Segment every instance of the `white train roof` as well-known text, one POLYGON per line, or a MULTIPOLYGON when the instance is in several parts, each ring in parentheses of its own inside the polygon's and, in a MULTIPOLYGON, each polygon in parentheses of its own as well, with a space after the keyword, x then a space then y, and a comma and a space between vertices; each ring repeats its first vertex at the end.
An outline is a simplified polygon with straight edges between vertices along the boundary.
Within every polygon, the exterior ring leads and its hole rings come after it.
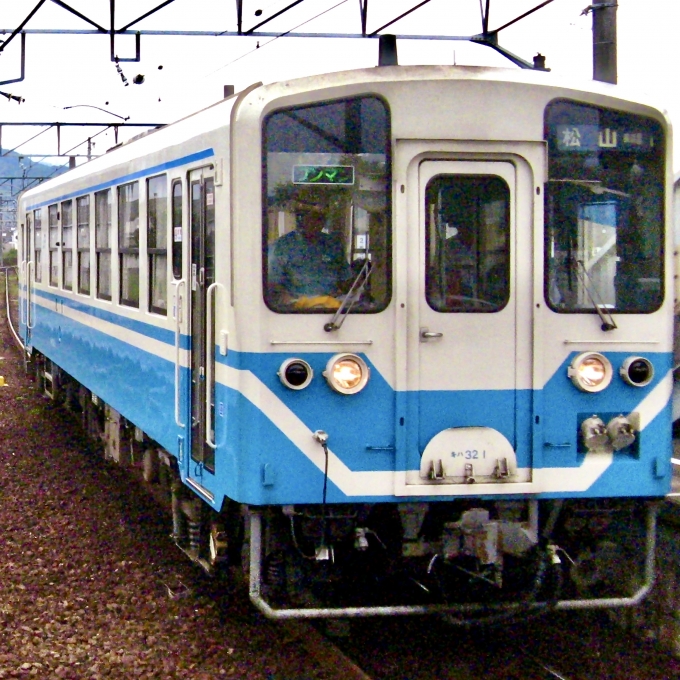
MULTIPOLYGON (((375 67, 317 75, 252 87, 240 104, 240 110, 250 108, 252 113, 270 109, 275 101, 295 99, 313 93, 317 99, 332 98, 339 95, 333 90, 343 89, 349 93, 379 91, 382 85, 412 83, 417 87, 435 81, 477 81, 481 83, 503 83, 523 85, 532 90, 546 88, 553 89, 556 96, 598 98, 625 101, 639 106, 641 112, 657 111, 670 124, 666 110, 657 102, 650 102, 646 96, 618 85, 564 78, 548 72, 518 69, 507 69, 492 67, 428 65, 375 67)), ((87 183, 93 174, 105 174, 115 168, 131 164, 145 156, 159 153, 218 129, 230 126, 231 109, 241 94, 237 94, 157 130, 150 131, 116 147, 105 154, 23 193, 21 201, 31 203, 40 196, 61 194, 63 185, 77 186, 80 180, 87 183)))

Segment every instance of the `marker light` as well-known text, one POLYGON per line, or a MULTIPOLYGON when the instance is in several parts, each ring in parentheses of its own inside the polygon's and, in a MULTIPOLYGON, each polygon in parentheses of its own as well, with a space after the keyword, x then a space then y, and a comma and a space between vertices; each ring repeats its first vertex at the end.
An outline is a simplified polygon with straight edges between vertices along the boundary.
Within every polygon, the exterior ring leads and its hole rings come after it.
POLYGON ((364 388, 368 381, 370 375, 370 371, 366 363, 357 355, 344 353, 333 356, 328 362, 325 370, 323 374, 331 388, 342 394, 354 394, 359 392, 364 388))
POLYGON ((576 356, 568 369, 568 376, 572 381, 576 387, 583 391, 594 393, 602 391, 610 384, 612 377, 612 367, 610 362, 604 355, 594 352, 586 352, 576 356))
POLYGON ((633 356, 627 358, 623 363, 619 372, 624 381, 631 386, 639 387, 643 387, 649 384, 652 380, 654 376, 654 371, 652 363, 648 359, 637 356, 633 356))
POLYGON ((313 377, 313 370, 307 362, 298 358, 289 358, 282 363, 278 373, 281 382, 287 387, 294 390, 301 390, 309 385, 313 377))

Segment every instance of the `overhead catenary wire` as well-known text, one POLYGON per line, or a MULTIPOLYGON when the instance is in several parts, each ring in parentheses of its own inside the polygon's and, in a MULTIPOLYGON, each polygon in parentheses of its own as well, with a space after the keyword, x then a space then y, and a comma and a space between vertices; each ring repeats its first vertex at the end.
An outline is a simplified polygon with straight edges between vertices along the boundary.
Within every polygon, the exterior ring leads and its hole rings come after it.
POLYGON ((259 50, 271 44, 280 38, 284 37, 293 31, 346 3, 348 0, 342 0, 331 7, 330 7, 320 12, 314 16, 287 30, 261 45, 258 40, 256 47, 243 54, 205 76, 205 77, 209 77, 259 50))
MULTIPOLYGON (((111 129, 116 124, 111 124, 106 127, 95 134, 80 142, 63 153, 62 155, 66 156, 71 152, 95 138, 111 129)), ((27 170, 48 158, 46 155, 36 160, 30 160, 27 170)), ((51 177, 61 168, 66 166, 66 162, 60 165, 56 165, 54 169, 47 177, 51 177)), ((24 142, 6 153, 10 153, 24 144, 29 143, 30 139, 24 142)), ((7 183, 10 180, 6 179, 1 181, 0 182, 0 187, 7 183)), ((34 180, 39 178, 26 177, 25 180, 34 180)), ((22 190, 25 188, 29 188, 32 183, 29 183, 29 187, 23 187, 22 190)), ((51 128, 47 128, 41 132, 43 132, 51 128)), ((8 154, 2 154, 3 156, 8 154)))

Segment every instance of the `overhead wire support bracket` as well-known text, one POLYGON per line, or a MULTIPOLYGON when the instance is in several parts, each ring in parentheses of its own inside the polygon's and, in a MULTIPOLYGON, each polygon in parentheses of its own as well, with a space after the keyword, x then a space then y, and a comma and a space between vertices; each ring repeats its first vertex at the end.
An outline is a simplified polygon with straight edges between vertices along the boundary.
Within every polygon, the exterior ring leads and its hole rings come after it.
POLYGON ((395 23, 418 9, 426 4, 430 2, 430 0, 422 0, 422 2, 403 13, 397 17, 391 20, 378 29, 368 34, 368 37, 374 37, 381 31, 395 23))
POLYGON ((9 32, 11 33, 8 39, 3 41, 0 45, 0 53, 2 53, 9 44, 14 38, 17 34, 22 33, 24 28, 28 22, 35 14, 40 8, 44 4, 45 0, 40 0, 34 8, 19 26, 15 29, 9 32))
POLYGON ((241 33, 241 35, 248 36, 252 35, 255 30, 272 20, 278 17, 287 11, 300 4, 303 0, 294 0, 291 4, 280 10, 261 22, 250 29, 241 33))
POLYGON ((521 68, 530 70, 549 71, 544 64, 544 59, 539 55, 535 58, 533 64, 525 60, 499 45, 498 38, 500 31, 505 29, 537 11, 547 5, 553 2, 553 0, 546 0, 538 5, 496 29, 491 31, 488 28, 489 24, 490 0, 486 0, 486 9, 482 8, 480 3, 480 8, 482 12, 482 33, 471 37, 471 42, 487 46, 495 50, 512 62, 521 68))
POLYGON ((368 0, 359 0, 360 10, 361 24, 361 28, 362 36, 366 36, 367 32, 367 27, 368 5, 368 0))
POLYGON ((71 7, 61 0, 50 0, 54 3, 88 23, 95 27, 100 33, 107 33, 106 29, 84 15, 75 9, 71 7))
MULTIPOLYGON (((21 32, 21 46, 20 77, 18 78, 11 79, 0 81, 0 85, 4 85, 23 81, 25 76, 25 47, 26 37, 24 32, 21 32)), ((2 93, 5 96, 19 101, 22 99, 14 95, 9 95, 2 93)), ((5 42, 0 48, 0 55, 5 44, 5 42)))
MULTIPOLYGON (((236 31, 219 31, 147 30, 129 31, 130 27, 151 16, 176 0, 165 0, 119 29, 115 29, 116 0, 110 0, 110 27, 105 28, 61 0, 50 1, 91 25, 94 29, 25 29, 26 25, 47 0, 38 0, 36 5, 16 29, 0 29, 0 32, 10 33, 9 38, 0 44, 0 54, 19 32, 24 42, 26 33, 71 35, 108 34, 110 41, 110 59, 115 62, 141 62, 141 34, 159 36, 251 37, 264 38, 294 37, 327 38, 377 38, 382 31, 430 2, 430 0, 422 0, 375 31, 368 31, 368 0, 359 0, 361 33, 297 32, 293 30, 281 32, 257 31, 263 26, 297 6, 306 0, 290 0, 286 6, 247 30, 243 30, 243 0, 236 0, 236 31), (122 35, 135 35, 135 57, 121 57, 116 54, 115 38, 122 35)), ((554 1, 545 0, 538 5, 495 30, 489 30, 489 15, 491 0, 479 0, 482 19, 482 31, 479 35, 465 36, 439 35, 397 35, 396 39, 459 41, 467 41, 490 47, 521 68, 546 71, 543 58, 539 54, 532 64, 499 45, 498 34, 503 30, 554 1)), ((3 81, 7 83, 23 81, 23 69, 25 57, 25 43, 22 43, 22 78, 3 81)), ((590 5, 591 10, 615 3, 611 1, 590 5)))
MULTIPOLYGON (((110 39, 110 60, 117 64, 120 62, 139 62, 141 49, 141 35, 139 31, 135 32, 135 51, 136 53, 134 58, 119 57, 116 53, 115 46, 115 38, 116 34, 125 34, 126 30, 117 30, 114 28, 115 24, 115 14, 116 0, 110 0, 110 27, 109 31, 110 39)), ((141 17, 131 23, 135 23, 145 17, 141 17)), ((169 0, 161 6, 163 6, 174 0, 169 0)), ((153 13, 154 10, 146 14, 153 13)), ((159 7, 155 9, 161 9, 159 7)))
POLYGON ((531 70, 550 71, 550 69, 545 67, 540 60, 535 60, 533 64, 516 55, 505 48, 498 44, 498 35, 497 31, 493 31, 476 35, 470 37, 470 41, 474 43, 487 46, 493 49, 521 68, 531 70))

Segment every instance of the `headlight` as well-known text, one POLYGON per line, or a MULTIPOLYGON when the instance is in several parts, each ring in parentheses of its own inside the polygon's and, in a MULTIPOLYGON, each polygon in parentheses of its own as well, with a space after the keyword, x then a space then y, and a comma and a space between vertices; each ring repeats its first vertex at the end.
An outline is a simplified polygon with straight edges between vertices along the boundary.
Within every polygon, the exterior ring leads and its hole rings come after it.
POLYGON ((313 370, 307 362, 298 358, 289 358, 282 363, 278 373, 281 382, 287 387, 294 390, 301 390, 309 385, 313 377, 313 370))
POLYGON ((645 358, 637 356, 633 356, 626 359, 622 365, 619 372, 624 381, 630 385, 637 387, 643 387, 649 384, 652 380, 654 376, 654 371, 653 366, 649 360, 645 358))
POLYGON ((362 390, 368 382, 370 371, 366 363, 359 356, 352 354, 337 354, 330 359, 323 374, 331 388, 342 394, 355 394, 362 390))
POLYGON ((583 391, 594 393, 604 390, 610 384, 612 377, 612 367, 610 362, 604 355, 594 352, 586 352, 575 357, 568 370, 568 376, 572 381, 576 387, 583 391))

